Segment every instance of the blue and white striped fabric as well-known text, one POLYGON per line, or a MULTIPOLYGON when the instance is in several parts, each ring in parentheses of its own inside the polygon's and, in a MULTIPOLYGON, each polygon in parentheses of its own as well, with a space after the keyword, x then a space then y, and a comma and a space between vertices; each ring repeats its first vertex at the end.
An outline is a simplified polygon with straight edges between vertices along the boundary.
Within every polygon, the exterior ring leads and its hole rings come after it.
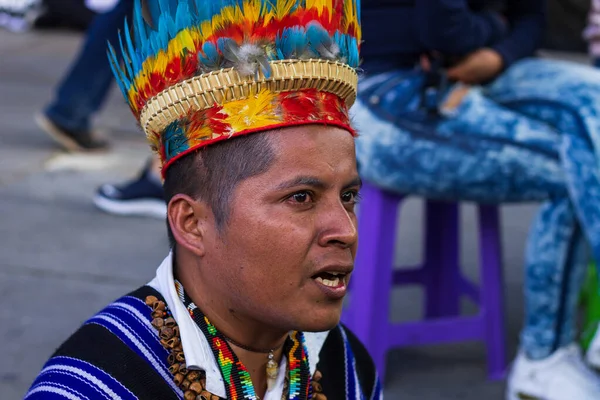
POLYGON ((47 400, 54 399, 111 399, 136 400, 136 397, 118 381, 104 371, 89 363, 73 358, 72 357, 52 357, 46 364, 25 397, 27 400, 43 399, 47 400))

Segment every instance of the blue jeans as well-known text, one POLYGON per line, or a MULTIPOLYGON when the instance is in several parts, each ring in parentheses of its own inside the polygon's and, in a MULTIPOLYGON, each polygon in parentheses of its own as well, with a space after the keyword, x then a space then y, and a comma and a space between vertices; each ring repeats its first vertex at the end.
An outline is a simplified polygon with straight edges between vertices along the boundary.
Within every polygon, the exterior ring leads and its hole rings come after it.
POLYGON ((107 41, 118 49, 118 32, 124 28, 124 20, 132 15, 133 9, 133 0, 120 0, 113 9, 96 17, 87 32, 85 41, 76 60, 58 88, 54 102, 46 108, 45 113, 53 122, 66 129, 73 131, 83 131, 89 129, 91 116, 100 109, 108 94, 113 80, 113 76, 107 56, 107 41))
POLYGON ((365 77, 359 85, 359 99, 352 111, 360 135, 356 143, 360 174, 366 179, 380 186, 394 191, 441 199, 496 203, 537 201, 543 204, 531 226, 525 256, 525 286, 526 316, 521 338, 521 347, 530 358, 542 359, 575 340, 575 321, 578 296, 583 279, 590 245, 595 259, 600 259, 600 70, 571 63, 533 59, 518 62, 490 85, 471 89, 457 109, 437 117, 425 116, 419 111, 420 91, 416 90, 424 78, 419 71, 393 71, 365 77))

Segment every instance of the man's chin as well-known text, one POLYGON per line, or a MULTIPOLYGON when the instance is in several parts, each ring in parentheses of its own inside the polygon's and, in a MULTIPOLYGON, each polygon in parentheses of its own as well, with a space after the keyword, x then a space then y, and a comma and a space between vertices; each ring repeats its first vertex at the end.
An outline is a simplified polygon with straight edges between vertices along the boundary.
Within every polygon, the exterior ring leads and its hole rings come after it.
POLYGON ((337 310, 329 310, 328 312, 324 312, 314 313, 311 318, 307 318, 303 316, 300 326, 300 330, 306 332, 320 332, 332 330, 334 328, 340 323, 341 315, 341 309, 337 310))

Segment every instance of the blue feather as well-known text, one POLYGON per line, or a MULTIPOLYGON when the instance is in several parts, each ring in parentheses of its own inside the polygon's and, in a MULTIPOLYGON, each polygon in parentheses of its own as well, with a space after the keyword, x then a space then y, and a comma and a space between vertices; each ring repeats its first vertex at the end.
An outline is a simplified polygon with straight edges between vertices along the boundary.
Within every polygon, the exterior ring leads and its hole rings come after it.
POLYGON ((221 54, 225 53, 232 45, 236 45, 232 38, 221 37, 217 39, 217 43, 216 46, 218 50, 221 54))
POLYGON ((348 65, 353 68, 357 68, 359 64, 359 61, 358 46, 356 38, 352 37, 353 36, 346 35, 348 44, 347 43, 348 59, 348 65))
POLYGON ((131 65, 131 61, 127 51, 125 49, 123 44, 122 35, 123 37, 122 32, 119 32, 119 43, 123 59, 123 63, 126 68, 129 79, 134 77, 134 73, 131 65))
POLYGON ((348 52, 347 43, 345 37, 345 35, 340 33, 338 30, 334 35, 333 40, 337 45, 339 49, 339 56, 340 60, 343 60, 348 58, 348 52))
POLYGON ((204 0, 195 0, 194 2, 199 23, 208 20, 212 17, 212 14, 213 2, 204 0))
POLYGON ((217 48, 212 42, 205 42, 202 47, 202 52, 199 52, 198 55, 199 62, 207 69, 213 70, 214 69, 219 69, 222 63, 222 57, 217 48))
POLYGON ((110 66, 116 81, 125 99, 128 99, 128 94, 126 86, 127 79, 123 75, 122 70, 118 66, 118 59, 114 50, 114 49, 110 43, 108 43, 108 47, 107 54, 110 66))
POLYGON ((333 41, 328 32, 319 24, 315 22, 316 23, 309 23, 306 32, 310 49, 317 55, 324 57, 324 54, 321 54, 323 49, 330 50, 333 44, 333 41))
POLYGON ((180 125, 179 121, 175 121, 167 126, 163 132, 162 137, 163 144, 166 157, 169 159, 181 153, 189 148, 189 142, 185 133, 185 132, 180 125))
POLYGON ((147 39, 147 29, 145 20, 143 18, 141 0, 134 0, 133 18, 134 32, 135 38, 135 42, 138 48, 144 49, 146 45, 147 39))
MULTIPOLYGON (((160 17, 161 13, 161 10, 160 5, 158 0, 148 0, 144 3, 146 3, 151 22, 152 27, 156 30, 158 21, 160 17)), ((140 5, 140 13, 142 9, 140 5)))
POLYGON ((178 4, 176 13, 175 18, 175 27, 178 32, 187 28, 192 25, 192 19, 189 5, 188 0, 180 0, 179 4, 178 4))
POLYGON ((137 58, 137 55, 131 38, 130 31, 128 24, 127 19, 125 19, 125 27, 124 32, 127 45, 127 49, 129 57, 133 65, 134 72, 137 74, 141 69, 141 64, 137 58))
POLYGON ((169 32, 169 26, 170 16, 164 14, 159 18, 158 29, 156 35, 158 46, 158 50, 153 54, 157 54, 161 50, 165 50, 168 46, 169 41, 170 37, 169 32))
POLYGON ((176 0, 172 1, 173 0, 157 0, 158 2, 158 6, 160 10, 160 15, 172 15, 174 10, 173 8, 174 3, 174 1, 176 5, 176 0))
POLYGON ((302 27, 291 27, 283 30, 280 35, 278 34, 276 38, 276 46, 278 50, 280 50, 283 55, 284 59, 288 59, 297 58, 304 54, 308 45, 308 41, 306 33, 302 27))
POLYGON ((161 46, 159 40, 159 36, 157 32, 153 32, 150 37, 149 39, 150 47, 150 51, 147 56, 154 56, 158 53, 161 48, 161 46))

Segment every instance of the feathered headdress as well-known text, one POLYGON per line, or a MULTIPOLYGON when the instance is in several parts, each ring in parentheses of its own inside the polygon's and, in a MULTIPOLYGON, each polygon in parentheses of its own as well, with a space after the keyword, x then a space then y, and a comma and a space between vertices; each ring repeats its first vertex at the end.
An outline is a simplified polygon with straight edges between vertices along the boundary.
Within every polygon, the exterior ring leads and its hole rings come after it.
POLYGON ((120 88, 155 151, 162 157, 163 171, 176 159, 197 148, 235 136, 281 127, 306 124, 327 124, 339 126, 352 132, 347 111, 356 98, 358 55, 360 36, 360 0, 149 0, 151 24, 144 18, 141 0, 135 0, 132 31, 125 21, 124 34, 120 36, 121 67, 116 50, 109 45, 109 57, 120 88))

